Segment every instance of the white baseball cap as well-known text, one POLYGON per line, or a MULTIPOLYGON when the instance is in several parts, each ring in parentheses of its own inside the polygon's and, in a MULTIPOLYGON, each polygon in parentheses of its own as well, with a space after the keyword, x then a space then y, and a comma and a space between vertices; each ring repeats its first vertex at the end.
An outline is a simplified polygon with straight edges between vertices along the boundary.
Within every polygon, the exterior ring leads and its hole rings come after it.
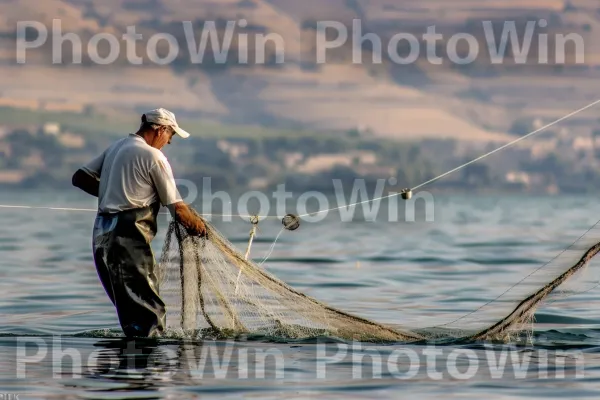
POLYGON ((186 131, 179 127, 176 121, 175 115, 171 112, 163 108, 158 108, 144 113, 147 122, 152 123, 159 125, 168 126, 172 127, 179 136, 183 138, 187 138, 191 135, 186 131))

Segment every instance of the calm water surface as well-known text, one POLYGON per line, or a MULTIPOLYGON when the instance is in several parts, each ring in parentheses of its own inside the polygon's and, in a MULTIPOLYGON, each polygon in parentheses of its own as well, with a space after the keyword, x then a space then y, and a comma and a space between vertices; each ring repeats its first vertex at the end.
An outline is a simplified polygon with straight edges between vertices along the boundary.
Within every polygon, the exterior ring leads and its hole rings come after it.
MULTIPOLYGON (((500 344, 468 343, 450 345, 349 343, 326 338, 287 342, 266 337, 234 341, 198 341, 169 339, 132 341, 122 338, 114 311, 97 278, 90 250, 93 213, 0 209, 0 393, 18 394, 20 398, 194 398, 198 397, 303 398, 598 398, 600 394, 600 289, 593 262, 580 288, 538 310, 532 341, 511 348, 500 344), (499 367, 504 356, 506 368, 499 367)), ((388 223, 384 215, 376 222, 341 223, 335 214, 323 222, 303 225, 297 232, 284 232, 266 268, 302 292, 344 310, 381 322, 409 327, 426 327, 450 322, 487 303, 560 252, 600 219, 600 202, 595 198, 562 197, 546 198, 518 197, 513 198, 436 196, 434 222, 388 223)), ((2 193, 0 203, 94 208, 94 202, 83 197, 67 198, 62 194, 2 193)), ((257 260, 264 256, 280 227, 276 222, 264 221, 252 251, 257 260)), ((245 249, 249 224, 240 221, 215 224, 241 249, 245 249)), ((159 234, 154 245, 158 255, 164 237, 159 234)), ((166 231, 166 218, 161 221, 161 234, 166 231)))

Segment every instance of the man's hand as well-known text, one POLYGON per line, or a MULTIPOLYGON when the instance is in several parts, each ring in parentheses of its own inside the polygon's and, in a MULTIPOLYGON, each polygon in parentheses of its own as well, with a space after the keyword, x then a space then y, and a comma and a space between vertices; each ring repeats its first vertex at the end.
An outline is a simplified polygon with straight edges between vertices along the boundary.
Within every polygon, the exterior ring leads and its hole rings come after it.
POLYGON ((173 217, 174 218, 185 227, 185 228, 189 235, 195 236, 206 237, 206 227, 202 219, 195 214, 189 207, 189 206, 182 202, 178 202, 168 207, 173 217))
POLYGON ((72 182, 73 186, 77 187, 87 193, 95 197, 99 197, 99 181, 95 178, 88 174, 84 170, 80 169, 75 172, 72 178, 72 182))
POLYGON ((186 227, 188 234, 192 235, 193 236, 206 237, 207 234, 206 227, 203 221, 199 219, 196 219, 195 223, 189 227, 186 227))

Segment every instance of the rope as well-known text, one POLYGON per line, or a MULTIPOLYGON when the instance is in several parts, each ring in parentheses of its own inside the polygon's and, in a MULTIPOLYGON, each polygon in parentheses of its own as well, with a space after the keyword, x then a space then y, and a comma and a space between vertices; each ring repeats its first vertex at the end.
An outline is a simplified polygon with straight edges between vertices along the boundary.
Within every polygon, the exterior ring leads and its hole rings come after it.
MULTIPOLYGON (((257 231, 259 221, 259 217, 255 216, 251 218, 252 228, 250 232, 249 242, 247 248, 244 258, 248 260, 253 242, 255 236, 257 231)), ((239 270, 238 274, 234 293, 237 295, 239 286, 239 283, 243 267, 242 265, 239 270)))
MULTIPOLYGON (((30 206, 8 205, 0 205, 0 209, 19 209, 38 210, 61 211, 89 212, 97 213, 98 209, 73 208, 53 207, 30 206)), ((197 214, 204 217, 225 217, 234 218, 251 219, 255 217, 254 215, 234 214, 217 214, 212 213, 208 214, 197 214)), ((275 216, 260 216, 261 219, 268 218, 280 218, 275 216)), ((167 215, 171 214, 168 212, 162 212, 159 214, 167 215)))
POLYGON ((413 188, 415 190, 434 182, 448 175, 461 169, 496 153, 521 141, 561 122, 586 110, 600 103, 600 99, 567 115, 530 133, 504 145, 479 157, 464 164, 441 175, 423 183, 413 188))
MULTIPOLYGON (((536 130, 514 140, 498 148, 457 167, 412 188, 412 191, 419 189, 455 172, 496 153, 538 133, 586 110, 600 103, 600 98, 594 102, 554 121, 536 130)), ((346 207, 350 207, 395 197, 400 195, 403 193, 392 193, 392 194, 351 204, 347 206, 342 206, 312 213, 307 213, 299 216, 300 218, 304 217, 317 215, 322 213, 339 210, 346 207)))
POLYGON ((48 207, 23 206, 11 205, 0 205, 0 208, 9 209, 18 209, 41 210, 64 211, 92 212, 96 212, 99 210, 95 209, 70 208, 48 207))
POLYGON ((257 223, 252 222, 252 228, 250 234, 249 241, 246 253, 245 254, 245 258, 247 261, 250 253, 253 242, 253 240, 256 234, 257 228, 257 223))
POLYGON ((281 235, 286 229, 284 228, 282 228, 276 237, 271 245, 269 250, 267 254, 264 258, 258 265, 261 266, 267 261, 272 254, 274 250, 275 246, 279 239, 281 235))
POLYGON ((483 308, 496 302, 513 289, 535 274, 549 265, 557 259, 567 251, 572 248, 584 237, 600 224, 600 219, 591 227, 584 233, 575 240, 570 246, 566 248, 550 260, 539 267, 503 292, 502 294, 480 306, 480 307, 450 322, 443 324, 434 326, 433 328, 444 327, 453 324, 462 320, 474 314, 483 309, 483 308))
MULTIPOLYGON (((484 159, 496 153, 530 137, 547 129, 588 109, 593 107, 600 103, 599 99, 591 103, 556 120, 536 130, 514 140, 472 160, 412 188, 412 191, 419 189, 464 168, 474 163, 484 159)), ((303 214, 298 216, 300 218, 317 215, 323 213, 339 210, 346 207, 351 207, 394 197, 401 195, 403 193, 393 193, 388 195, 373 199, 363 201, 310 213, 303 214)), ((15 205, 0 205, 0 208, 13 209, 47 210, 60 211, 98 212, 94 209, 67 208, 49 207, 19 206, 15 205)), ((213 217, 236 218, 250 219, 257 217, 261 219, 272 218, 282 218, 277 216, 266 215, 262 216, 235 214, 199 214, 205 217, 213 217)))

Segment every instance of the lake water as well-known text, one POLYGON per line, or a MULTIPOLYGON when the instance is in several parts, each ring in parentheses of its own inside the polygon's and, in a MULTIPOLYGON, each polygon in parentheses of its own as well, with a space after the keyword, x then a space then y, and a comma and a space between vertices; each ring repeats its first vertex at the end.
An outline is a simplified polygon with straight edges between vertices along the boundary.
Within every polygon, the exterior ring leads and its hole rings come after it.
MULTIPOLYGON (((533 335, 511 346, 498 343, 427 344, 381 344, 344 342, 331 337, 289 341, 273 338, 234 341, 128 340, 120 337, 117 317, 98 280, 90 251, 93 213, 78 212, 0 209, 0 399, 12 393, 20 398, 221 398, 442 398, 598 398, 600 394, 600 289, 593 262, 579 287, 537 311, 533 335)), ((319 223, 303 224, 297 232, 284 232, 265 268, 298 290, 341 309, 382 323, 421 328, 450 322, 485 304, 559 253, 600 219, 600 201, 591 197, 520 197, 504 198, 437 195, 434 221, 386 222, 385 216, 375 222, 341 222, 333 215, 319 223)), ((50 193, 2 193, 0 203, 94 208, 92 199, 50 193)), ((257 260, 264 256, 281 225, 269 220, 263 222, 252 253, 257 260)), ((245 222, 215 223, 234 244, 244 251, 250 226, 245 222)), ((159 253, 167 221, 163 219, 154 246, 159 253)))

